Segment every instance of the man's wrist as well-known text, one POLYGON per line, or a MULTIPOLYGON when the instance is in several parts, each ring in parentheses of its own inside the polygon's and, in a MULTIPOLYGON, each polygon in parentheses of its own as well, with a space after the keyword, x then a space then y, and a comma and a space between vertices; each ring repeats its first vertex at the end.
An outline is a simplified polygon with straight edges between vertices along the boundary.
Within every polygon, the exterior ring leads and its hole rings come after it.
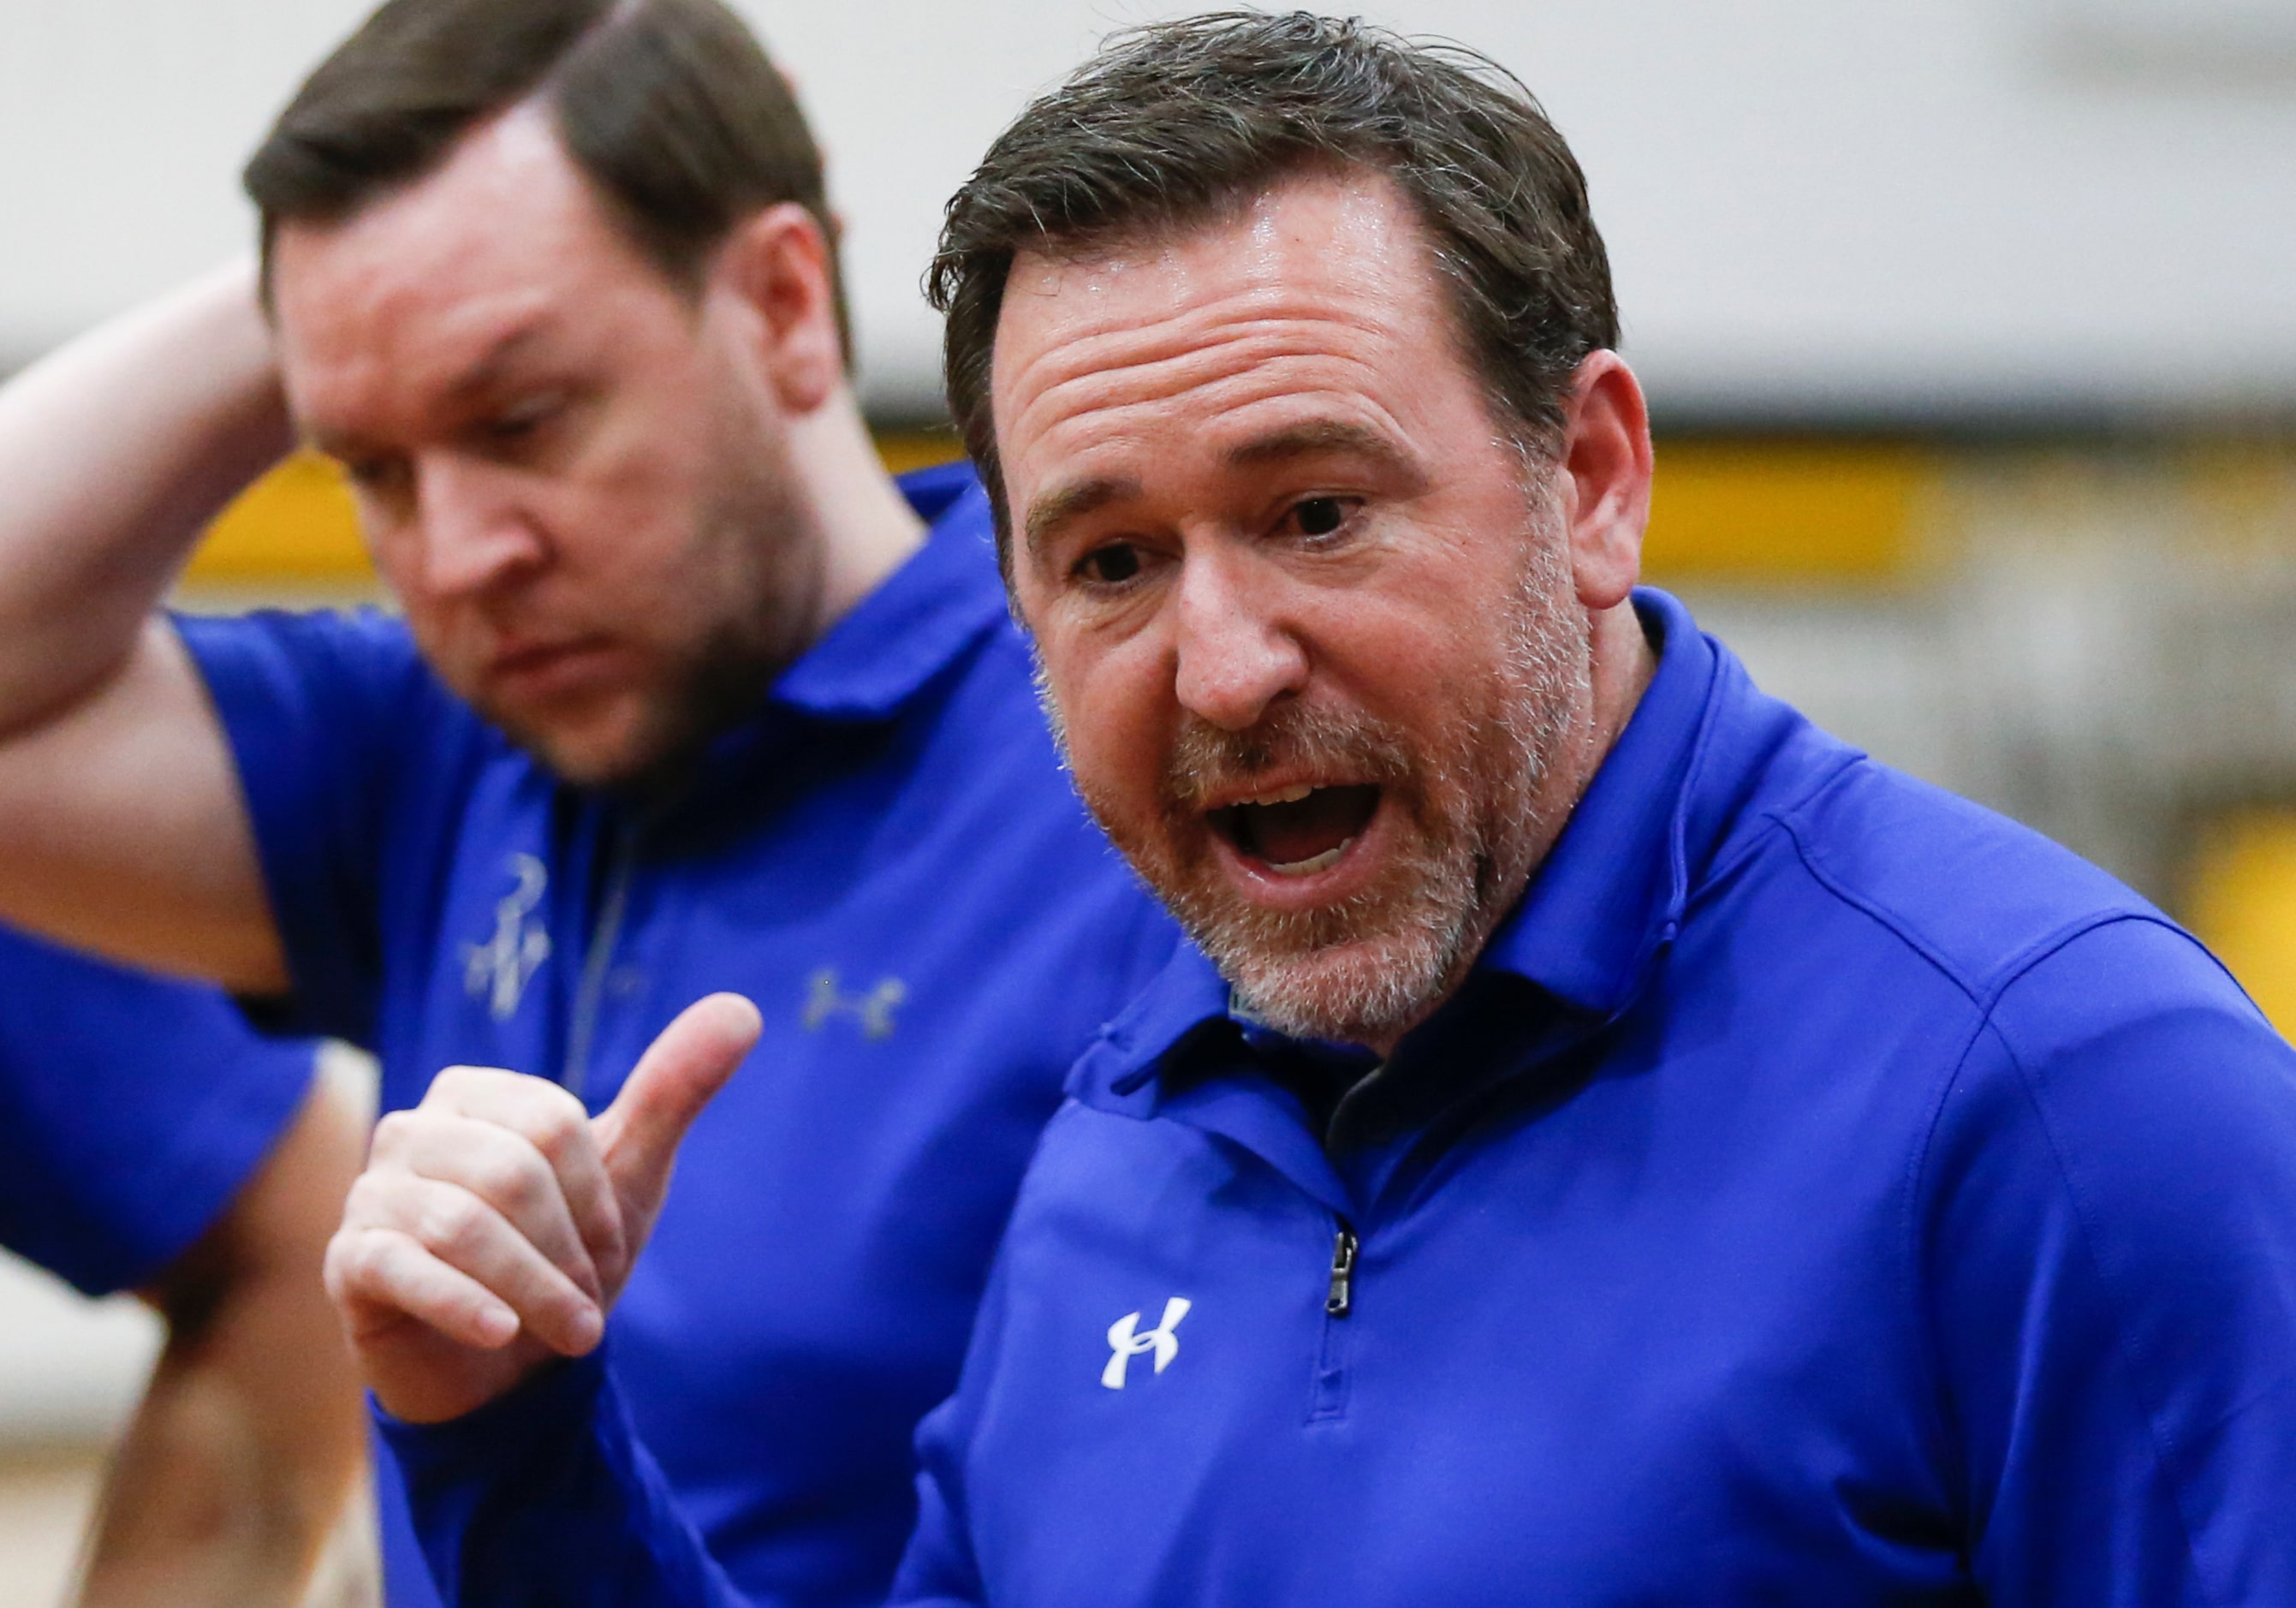
POLYGON ((370 1407, 379 1431, 411 1479, 428 1472, 446 1473, 477 1460, 496 1461, 516 1456, 519 1448, 588 1421, 604 1389, 607 1376, 603 1344, 584 1358, 552 1361, 502 1395, 461 1416, 432 1423, 414 1423, 398 1418, 370 1393, 370 1407))

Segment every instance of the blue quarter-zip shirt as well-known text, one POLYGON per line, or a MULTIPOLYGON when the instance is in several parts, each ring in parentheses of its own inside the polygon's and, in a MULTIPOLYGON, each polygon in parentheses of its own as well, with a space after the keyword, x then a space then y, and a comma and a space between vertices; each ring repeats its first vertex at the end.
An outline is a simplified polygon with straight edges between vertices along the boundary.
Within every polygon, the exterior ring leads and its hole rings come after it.
MULTIPOLYGON (((2048 1604, 2054 1608, 2296 1603, 2296 1060, 2206 953, 2136 896, 2038 837, 1866 760, 1770 699, 1667 597, 1637 599, 1662 660, 1652 686, 1521 904, 1459 993, 1379 1067, 1238 1022, 1218 976, 1190 948, 1081 1060, 1023 1183, 958 1391, 923 1429, 922 1511, 895 1600, 1018 1608, 1187 1604, 2048 1604)), ((570 1366, 455 1425, 393 1431, 412 1467, 428 1545, 471 1603, 723 1604, 737 1600, 652 1473, 603 1367, 570 1366)))
MULTIPOLYGON (((783 675, 753 718, 713 744, 692 788, 643 811, 564 785, 448 693, 424 667, 401 622, 371 613, 181 621, 233 741, 293 979, 296 1025, 348 1037, 380 1053, 385 1109, 413 1105, 447 1064, 492 1064, 561 1079, 601 1110, 646 1044, 686 1003, 718 989, 748 994, 766 1021, 758 1050, 693 1128, 652 1242, 610 1325, 619 1382, 676 1496, 744 1587, 774 1603, 826 1604, 881 1601, 914 1517, 914 1425, 954 1385, 972 1312, 1025 1161, 1078 1053, 1170 955, 1173 931, 1089 821, 1055 760, 996 570, 986 496, 963 464, 904 481, 931 531, 923 547, 783 675)), ((381 1481, 390 1600, 402 1608, 432 1599, 399 1508, 397 1481, 381 1481)))

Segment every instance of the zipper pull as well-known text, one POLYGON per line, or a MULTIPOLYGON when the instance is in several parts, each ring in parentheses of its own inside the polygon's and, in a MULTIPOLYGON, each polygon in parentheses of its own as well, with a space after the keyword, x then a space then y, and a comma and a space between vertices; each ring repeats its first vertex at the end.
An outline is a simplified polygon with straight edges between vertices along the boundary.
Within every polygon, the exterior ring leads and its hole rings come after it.
POLYGON ((1356 1233, 1344 1219, 1340 1219, 1336 1231, 1325 1309, 1328 1316, 1338 1317, 1347 1317, 1351 1310, 1355 1268, 1358 1251, 1358 1241, 1356 1233))

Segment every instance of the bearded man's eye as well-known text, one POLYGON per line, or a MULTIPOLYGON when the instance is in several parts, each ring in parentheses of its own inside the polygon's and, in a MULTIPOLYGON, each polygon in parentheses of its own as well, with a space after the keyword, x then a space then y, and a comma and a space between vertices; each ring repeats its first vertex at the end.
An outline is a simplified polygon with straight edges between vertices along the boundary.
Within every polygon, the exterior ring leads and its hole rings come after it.
POLYGON ((348 479, 358 490, 377 497, 387 496, 404 488, 409 479, 408 466, 403 458, 393 456, 347 457, 339 460, 348 479))
POLYGON ((1292 516, 1300 532, 1310 537, 1322 537, 1337 531, 1345 521, 1348 511, 1345 503, 1335 497, 1312 497, 1295 505, 1292 516))
POLYGON ((1129 545, 1117 544, 1096 549, 1079 561, 1076 570, 1083 578, 1094 584, 1105 586, 1120 584, 1136 577, 1142 568, 1139 553, 1129 545))

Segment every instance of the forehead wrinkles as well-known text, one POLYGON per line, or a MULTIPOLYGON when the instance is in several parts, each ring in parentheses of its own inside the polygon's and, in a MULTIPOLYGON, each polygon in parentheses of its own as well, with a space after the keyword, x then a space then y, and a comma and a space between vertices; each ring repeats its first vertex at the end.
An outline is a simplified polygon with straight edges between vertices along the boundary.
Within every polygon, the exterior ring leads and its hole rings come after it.
POLYGON ((1313 401, 1362 414, 1389 429, 1396 428, 1391 414, 1370 394, 1378 373, 1378 365, 1295 343, 1272 341, 1230 346, 1153 365, 1152 369, 1128 368, 1081 377, 1037 399, 1022 414, 1021 427, 1041 442, 1072 439, 1076 433, 1124 435, 1156 429, 1159 412, 1177 400, 1186 408, 1173 423, 1201 430, 1217 418, 1264 402, 1313 401))
POLYGON ((289 224, 280 235, 275 281, 283 330, 313 360, 348 366, 384 362, 394 367, 443 365, 472 359, 515 324, 559 304, 595 303, 614 288, 608 269, 640 258, 611 223, 540 108, 521 105, 468 135, 439 168, 329 225, 289 224))
POLYGON ((419 285, 402 286, 397 294, 380 296, 357 316, 336 324, 338 353, 321 353, 396 366, 408 381, 444 376, 431 371, 454 371, 492 352, 502 340, 544 320, 556 299, 545 286, 530 283, 498 290, 475 290, 467 294, 443 299, 434 285, 427 296, 419 285))
POLYGON ((1385 417, 1376 399, 1402 341, 1392 324, 1367 310, 1257 291, 1141 324, 1125 322, 1113 314, 1093 327, 1059 338, 1028 356, 1000 389, 1013 410, 1012 427, 1046 437, 1069 424, 1120 422, 1128 413, 1195 394, 1215 411, 1272 395, 1319 393, 1349 396, 1368 412, 1385 417))
POLYGON ((289 383, 298 412, 316 425, 338 414, 381 419, 442 398, 501 356, 505 337, 537 330, 546 321, 551 299, 538 289, 521 289, 441 304, 379 299, 351 318, 319 321, 305 340, 286 342, 289 383))

